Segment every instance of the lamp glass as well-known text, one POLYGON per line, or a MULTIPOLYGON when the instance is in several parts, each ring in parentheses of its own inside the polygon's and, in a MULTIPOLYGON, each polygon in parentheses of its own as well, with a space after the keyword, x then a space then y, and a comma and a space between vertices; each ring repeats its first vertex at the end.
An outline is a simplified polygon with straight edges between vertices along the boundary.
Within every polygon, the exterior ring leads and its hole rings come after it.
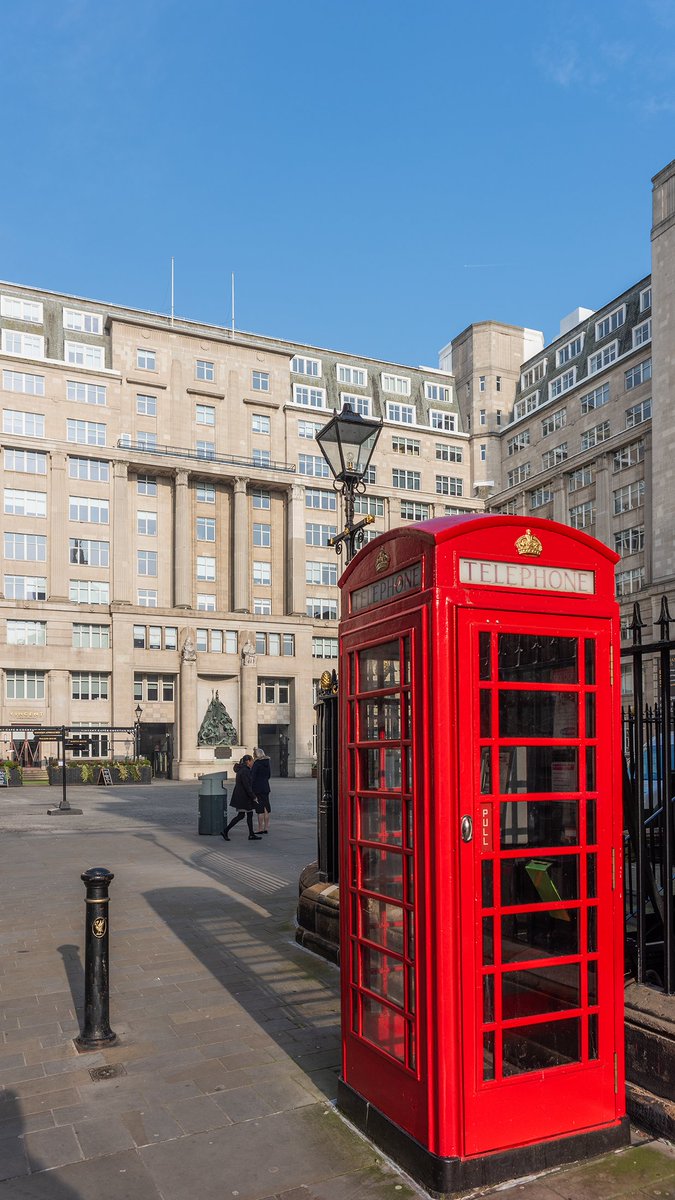
POLYGON ((367 419, 352 411, 348 405, 340 413, 335 415, 317 435, 316 440, 335 478, 343 479, 347 476, 362 478, 366 471, 381 430, 381 422, 367 419))

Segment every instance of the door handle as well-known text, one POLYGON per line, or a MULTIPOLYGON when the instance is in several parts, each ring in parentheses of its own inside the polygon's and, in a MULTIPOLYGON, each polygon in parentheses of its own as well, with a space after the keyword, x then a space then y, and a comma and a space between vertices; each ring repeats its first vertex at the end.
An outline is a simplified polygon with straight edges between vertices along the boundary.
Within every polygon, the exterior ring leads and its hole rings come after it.
POLYGON ((469 815, 462 816, 461 825, 461 834, 462 840, 466 843, 471 842, 473 837, 473 824, 472 819, 469 815))

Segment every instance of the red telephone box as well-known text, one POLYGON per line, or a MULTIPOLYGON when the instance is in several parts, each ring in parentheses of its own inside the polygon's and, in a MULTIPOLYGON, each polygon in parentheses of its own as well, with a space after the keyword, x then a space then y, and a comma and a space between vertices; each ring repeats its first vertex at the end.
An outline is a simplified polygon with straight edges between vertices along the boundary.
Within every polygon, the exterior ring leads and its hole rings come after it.
POLYGON ((431 521, 386 533, 361 551, 341 577, 341 940, 343 1067, 337 1102, 348 1116, 430 1190, 441 1192, 486 1185, 627 1142, 623 1052, 622 806, 619 707, 619 628, 614 579, 615 554, 595 539, 554 522, 506 516, 465 515, 431 521))

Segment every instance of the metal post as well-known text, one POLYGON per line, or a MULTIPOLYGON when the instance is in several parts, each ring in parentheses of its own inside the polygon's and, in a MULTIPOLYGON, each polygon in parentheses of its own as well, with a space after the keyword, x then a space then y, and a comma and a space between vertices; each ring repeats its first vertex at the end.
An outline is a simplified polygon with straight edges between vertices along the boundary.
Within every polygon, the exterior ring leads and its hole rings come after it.
POLYGON ((60 735, 61 741, 62 763, 62 798, 59 806, 62 811, 68 810, 70 806, 67 797, 67 780, 66 757, 65 753, 66 749, 66 731, 65 726, 62 726, 60 735))
POLYGON ((106 868, 94 867, 80 875, 86 887, 85 964, 85 983, 84 1026, 75 1043, 79 1050, 93 1050, 116 1041, 116 1034, 111 1030, 109 1022, 109 981, 108 958, 109 927, 108 922, 108 887, 115 875, 106 868))

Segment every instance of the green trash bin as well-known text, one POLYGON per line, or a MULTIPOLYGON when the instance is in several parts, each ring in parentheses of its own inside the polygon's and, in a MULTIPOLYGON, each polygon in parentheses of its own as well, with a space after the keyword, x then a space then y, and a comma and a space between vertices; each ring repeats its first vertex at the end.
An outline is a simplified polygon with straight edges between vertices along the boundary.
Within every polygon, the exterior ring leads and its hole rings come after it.
POLYGON ((227 772, 223 771, 204 775, 200 781, 198 834, 203 835, 218 835, 223 832, 226 824, 227 791, 226 790, 227 772))

